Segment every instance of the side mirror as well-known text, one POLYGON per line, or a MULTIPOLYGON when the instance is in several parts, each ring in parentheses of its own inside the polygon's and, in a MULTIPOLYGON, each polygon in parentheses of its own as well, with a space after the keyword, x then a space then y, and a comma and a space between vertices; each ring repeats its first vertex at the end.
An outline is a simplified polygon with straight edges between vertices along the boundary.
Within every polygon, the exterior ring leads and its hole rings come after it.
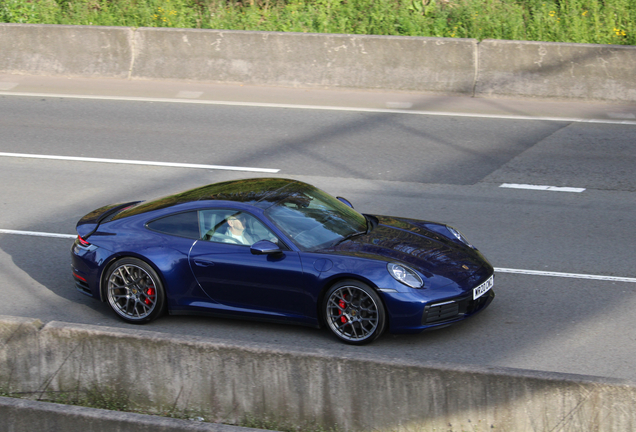
POLYGON ((337 199, 346 205, 353 209, 354 208, 352 204, 346 199, 342 197, 338 196, 337 199))
POLYGON ((263 255, 283 253, 279 246, 270 241, 266 240, 262 240, 253 244, 250 248, 251 253, 255 255, 263 255))

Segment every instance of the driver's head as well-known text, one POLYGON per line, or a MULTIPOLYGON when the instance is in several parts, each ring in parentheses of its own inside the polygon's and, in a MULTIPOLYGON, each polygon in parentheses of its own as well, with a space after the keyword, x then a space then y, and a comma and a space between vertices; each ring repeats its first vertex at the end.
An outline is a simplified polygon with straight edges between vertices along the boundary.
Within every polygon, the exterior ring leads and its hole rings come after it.
POLYGON ((232 215, 227 217, 227 222, 231 229, 235 234, 240 234, 244 231, 245 227, 245 219, 244 215, 240 214, 236 215, 232 215))

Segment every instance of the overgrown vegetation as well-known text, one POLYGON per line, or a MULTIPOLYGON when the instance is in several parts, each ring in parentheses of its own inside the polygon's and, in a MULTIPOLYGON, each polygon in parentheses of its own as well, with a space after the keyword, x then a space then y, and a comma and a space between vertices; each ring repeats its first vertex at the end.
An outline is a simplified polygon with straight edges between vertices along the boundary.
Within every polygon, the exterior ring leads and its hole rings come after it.
POLYGON ((0 21, 11 23, 71 24, 144 27, 162 27, 330 33, 450 37, 461 38, 524 40, 636 45, 636 0, 0 0, 0 21))
MULTIPOLYGON (((0 396, 5 397, 22 398, 40 401, 102 409, 143 414, 158 415, 166 417, 206 422, 202 414, 194 411, 183 411, 175 409, 158 412, 149 412, 138 407, 127 392, 115 390, 108 388, 94 386, 87 390, 27 392, 14 392, 0 387, 0 396)), ((247 415, 236 425, 238 426, 284 432, 296 432, 300 431, 307 432, 342 432, 338 427, 325 428, 317 424, 296 425, 287 420, 263 418, 247 415)))
POLYGON ((198 413, 181 411, 176 409, 163 411, 158 413, 154 412, 149 412, 138 407, 127 392, 119 390, 115 390, 105 387, 100 387, 94 386, 87 390, 61 391, 17 392, 15 392, 0 388, 0 396, 6 397, 21 398, 32 400, 101 409, 134 413, 158 415, 165 417, 184 419, 198 419, 203 420, 198 413))

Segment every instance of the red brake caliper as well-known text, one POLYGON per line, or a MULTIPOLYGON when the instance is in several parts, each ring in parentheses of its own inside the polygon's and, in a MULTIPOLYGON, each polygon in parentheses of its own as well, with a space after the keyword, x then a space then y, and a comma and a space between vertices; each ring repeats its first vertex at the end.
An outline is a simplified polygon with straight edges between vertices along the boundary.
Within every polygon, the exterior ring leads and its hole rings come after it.
MULTIPOLYGON (((344 310, 346 306, 346 304, 342 298, 339 302, 339 306, 344 310)), ((347 321, 347 320, 345 316, 340 316, 342 317, 340 319, 342 323, 346 323, 347 321)), ((339 310, 337 314, 342 315, 342 311, 339 310)))
POLYGON ((154 296, 155 295, 155 291, 154 287, 149 287, 146 292, 147 297, 146 298, 144 301, 146 305, 150 305, 151 303, 150 299, 148 297, 154 296))

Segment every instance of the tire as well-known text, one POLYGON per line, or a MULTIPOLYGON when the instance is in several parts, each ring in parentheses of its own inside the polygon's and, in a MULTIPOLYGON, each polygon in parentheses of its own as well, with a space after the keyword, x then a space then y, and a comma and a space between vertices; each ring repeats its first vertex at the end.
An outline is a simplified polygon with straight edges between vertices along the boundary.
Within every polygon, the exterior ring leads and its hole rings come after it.
POLYGON ((378 338, 384 330, 386 325, 386 313, 382 301, 376 292, 366 284, 352 280, 346 280, 334 284, 327 292, 323 306, 324 318, 330 331, 339 339, 347 344, 360 345, 367 344, 378 338))
POLYGON ((159 276, 149 265, 140 259, 132 258, 124 258, 115 262, 109 269, 105 278, 107 302, 117 316, 128 323, 141 324, 149 322, 157 318, 163 313, 165 302, 165 292, 159 276))

